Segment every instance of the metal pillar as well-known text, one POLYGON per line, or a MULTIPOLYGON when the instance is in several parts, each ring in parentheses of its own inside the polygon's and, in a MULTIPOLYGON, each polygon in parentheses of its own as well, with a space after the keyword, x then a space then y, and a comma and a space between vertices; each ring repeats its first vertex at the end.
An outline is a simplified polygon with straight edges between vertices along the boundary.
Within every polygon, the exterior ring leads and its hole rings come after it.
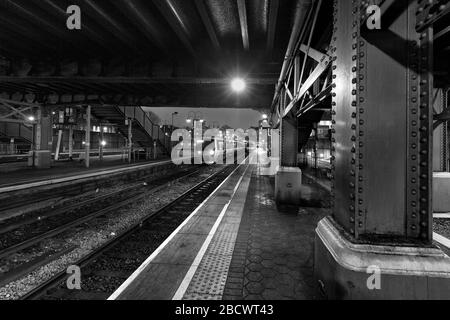
POLYGON ((85 142, 85 164, 86 168, 90 168, 90 155, 91 127, 91 107, 89 104, 86 109, 86 132, 85 137, 86 135, 85 142))
POLYGON ((293 94, 294 96, 298 94, 301 79, 300 78, 300 71, 301 73, 300 66, 300 57, 298 54, 295 58, 294 63, 294 90, 293 94))
POLYGON ((12 138, 10 140, 10 144, 9 148, 10 146, 9 154, 15 154, 15 140, 16 139, 12 138))
POLYGON ((104 136, 103 127, 100 125, 101 130, 100 128, 99 141, 99 160, 102 161, 103 159, 103 153, 104 145, 103 147, 104 136))
POLYGON ((51 164, 51 145, 52 127, 51 118, 46 110, 40 105, 37 110, 36 121, 33 125, 33 129, 32 131, 33 137, 32 160, 29 165, 42 169, 49 168, 51 164))
POLYGON ((298 143, 298 126, 296 118, 284 118, 281 122, 281 166, 286 167, 297 167, 298 143))
POLYGON ((432 180, 432 108, 431 95, 433 86, 432 69, 432 29, 428 28, 420 33, 416 33, 416 17, 417 1, 400 0, 395 2, 397 9, 404 7, 395 18, 381 30, 367 30, 362 19, 365 10, 362 1, 335 0, 333 44, 332 143, 334 208, 332 216, 321 221, 317 229, 315 248, 315 274, 328 298, 399 299, 419 299, 450 298, 450 259, 432 246, 432 213, 431 202, 432 180), (368 279, 374 270, 381 272, 381 288, 368 287, 368 279))
POLYGON ((131 157, 132 155, 132 150, 133 146, 132 139, 132 120, 130 117, 128 120, 128 162, 131 163, 132 161, 131 157))
POLYGON ((298 122, 296 117, 286 117, 281 119, 280 125, 281 129, 280 138, 280 167, 276 174, 275 183, 275 196, 277 203, 291 205, 299 204, 300 200, 301 184, 301 171, 298 167, 298 122))
POLYGON ((59 159, 59 157, 61 145, 63 134, 63 130, 58 130, 58 138, 55 152, 55 156, 54 157, 55 161, 58 161, 59 159))
POLYGON ((69 159, 72 160, 73 158, 73 142, 74 144, 73 137, 73 126, 69 126, 69 159))

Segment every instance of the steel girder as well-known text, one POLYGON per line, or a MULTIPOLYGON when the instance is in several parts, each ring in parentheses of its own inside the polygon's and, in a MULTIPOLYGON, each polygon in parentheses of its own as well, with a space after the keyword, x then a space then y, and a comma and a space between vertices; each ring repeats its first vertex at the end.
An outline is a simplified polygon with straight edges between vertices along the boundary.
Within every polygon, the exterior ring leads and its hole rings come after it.
POLYGON ((35 113, 35 109, 39 109, 40 105, 39 104, 35 104, 24 102, 10 100, 8 99, 0 98, 0 122, 4 122, 19 123, 32 125, 35 121, 28 118, 35 113))
POLYGON ((417 18, 416 29, 420 32, 428 28, 448 14, 450 14, 450 0, 419 0, 416 12, 417 18))
POLYGON ((397 0, 395 5, 403 5, 403 9, 388 26, 381 30, 369 30, 361 26, 368 2, 359 0, 335 0, 334 29, 332 44, 333 59, 332 108, 332 157, 334 208, 334 219, 355 241, 384 242, 391 243, 410 242, 430 243, 432 239, 432 217, 431 196, 432 174, 432 109, 431 94, 433 86, 432 67, 432 53, 433 29, 427 28, 420 33, 416 31, 416 12, 419 1, 397 0))
POLYGON ((281 140, 281 156, 280 163, 282 167, 297 167, 298 163, 297 157, 298 155, 298 121, 296 117, 286 118, 281 119, 281 126, 280 124, 281 132, 280 136, 281 140))

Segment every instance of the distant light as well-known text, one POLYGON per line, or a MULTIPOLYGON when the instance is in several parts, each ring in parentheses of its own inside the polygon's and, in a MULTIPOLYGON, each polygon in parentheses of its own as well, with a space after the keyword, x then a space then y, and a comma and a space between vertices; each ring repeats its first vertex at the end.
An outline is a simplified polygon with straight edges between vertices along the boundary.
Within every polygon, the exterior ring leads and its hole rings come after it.
POLYGON ((308 152, 308 156, 312 156, 312 152, 308 152))
POLYGON ((197 140, 197 143, 202 144, 200 143, 204 143, 204 140, 197 140))
POLYGON ((204 123, 204 120, 202 118, 200 121, 199 119, 200 123, 204 123))
POLYGON ((244 80, 240 78, 236 78, 232 80, 231 84, 232 90, 238 93, 239 93, 244 91, 246 87, 246 84, 244 80))
POLYGON ((324 154, 320 154, 320 157, 323 158, 324 156, 324 154))
POLYGON ((104 127, 103 129, 104 133, 107 133, 108 129, 108 127, 104 127))
POLYGON ((265 114, 263 114, 262 117, 262 119, 267 120, 268 118, 269 117, 265 114))
POLYGON ((332 126, 332 122, 330 121, 321 121, 320 123, 319 121, 319 126, 330 127, 332 126))
POLYGON ((85 145, 87 143, 84 141, 83 140, 82 145, 85 145))
POLYGON ((55 115, 57 113, 54 111, 53 110, 52 115, 55 115))
POLYGON ((104 146, 108 145, 107 144, 107 142, 103 140, 102 142, 101 140, 101 145, 104 146))
POLYGON ((186 119, 187 124, 188 123, 191 123, 193 121, 190 119, 186 119))
POLYGON ((28 119, 30 121, 34 121, 35 119, 35 117, 33 116, 29 116, 28 119))

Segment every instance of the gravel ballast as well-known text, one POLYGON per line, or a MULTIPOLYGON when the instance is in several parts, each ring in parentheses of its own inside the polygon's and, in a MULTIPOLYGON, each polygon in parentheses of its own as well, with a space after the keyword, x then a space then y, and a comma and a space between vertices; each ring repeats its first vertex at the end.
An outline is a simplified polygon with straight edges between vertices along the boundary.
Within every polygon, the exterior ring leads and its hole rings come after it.
POLYGON ((84 257, 103 244, 125 231, 148 215, 174 200, 210 175, 221 170, 221 165, 201 168, 198 174, 183 179, 155 192, 151 192, 138 202, 108 214, 100 219, 96 219, 58 236, 41 242, 39 246, 8 258, 11 261, 1 261, 0 265, 13 265, 19 262, 30 261, 46 252, 52 252, 56 249, 62 250, 75 246, 75 249, 59 258, 27 275, 0 288, 0 300, 18 299, 41 283, 49 279, 84 257))

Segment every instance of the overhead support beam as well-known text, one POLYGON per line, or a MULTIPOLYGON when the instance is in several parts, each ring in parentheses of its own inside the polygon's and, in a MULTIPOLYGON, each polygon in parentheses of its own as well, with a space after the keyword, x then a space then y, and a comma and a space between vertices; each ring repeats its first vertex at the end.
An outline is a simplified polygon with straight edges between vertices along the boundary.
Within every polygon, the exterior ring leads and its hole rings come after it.
POLYGON ((320 63, 323 59, 324 58, 324 54, 319 51, 312 48, 308 48, 307 46, 302 44, 300 47, 300 49, 303 53, 307 54, 310 58, 314 59, 315 61, 320 63))
POLYGON ((280 100, 282 90, 284 86, 284 83, 291 67, 295 56, 295 52, 298 45, 302 40, 306 31, 304 26, 308 25, 309 22, 312 15, 312 0, 298 0, 296 5, 295 14, 296 18, 294 22, 284 60, 282 68, 273 100, 271 106, 271 110, 274 115, 277 104, 280 100))
MULTIPOLYGON (((3 50, 12 54, 16 57, 20 57, 33 56, 34 53, 40 49, 42 49, 42 47, 40 44, 37 48, 34 44, 29 43, 27 46, 24 42, 17 42, 15 38, 10 35, 6 35, 0 34, 0 38, 1 48, 0 50, 3 50)), ((5 30, 4 28, 3 31, 5 30)))
POLYGON ((450 14, 450 1, 439 1, 435 0, 433 1, 422 1, 419 5, 416 12, 417 16, 417 20, 416 29, 420 32, 431 26, 437 22, 442 19, 442 20, 450 14))
POLYGON ((123 42, 131 48, 135 50, 140 51, 138 47, 134 41, 133 43, 133 38, 131 34, 117 21, 112 17, 104 10, 102 8, 99 4, 92 0, 83 0, 89 7, 93 13, 100 17, 112 27, 116 31, 115 35, 123 42))
POLYGON ((292 110, 294 107, 303 96, 323 74, 327 70, 330 65, 331 58, 326 55, 323 55, 323 59, 306 80, 300 88, 298 95, 294 98, 286 109, 283 115, 283 117, 287 116, 292 110))
POLYGON ((220 49, 220 44, 215 30, 213 24, 211 20, 204 2, 204 0, 195 0, 195 4, 200 15, 203 23, 207 31, 210 38, 215 49, 220 49))
POLYGON ((41 106, 41 104, 37 103, 30 103, 19 101, 12 100, 0 98, 0 104, 11 105, 11 104, 16 105, 22 107, 33 107, 37 108, 41 106))
MULTIPOLYGON (((0 85, 4 83, 36 83, 40 84, 57 83, 62 83, 69 84, 78 83, 82 85, 93 83, 108 84, 199 84, 222 85, 226 85, 230 83, 231 79, 225 78, 203 78, 181 77, 154 78, 146 77, 83 77, 79 76, 75 77, 63 77, 59 76, 41 77, 20 77, 0 76, 0 85)), ((276 78, 248 78, 245 80, 248 85, 272 85, 276 84, 276 78)))
MULTIPOLYGON (((30 2, 22 1, 17 1, 5 0, 5 5, 15 13, 20 16, 25 20, 30 22, 42 28, 42 27, 48 31, 53 35, 59 38, 60 41, 86 54, 89 54, 89 50, 86 48, 78 48, 72 43, 68 39, 65 29, 48 21, 51 21, 51 19, 43 17, 35 12, 28 6, 30 2)), ((96 45, 95 43, 92 43, 92 47, 96 45)))
POLYGON ((59 28, 53 24, 48 21, 48 20, 41 17, 34 12, 32 12, 29 8, 25 6, 21 3, 20 4, 16 1, 6 0, 4 2, 8 9, 10 9, 20 16, 22 16, 24 19, 43 27, 47 30, 52 32, 53 34, 58 36, 64 38, 63 28, 59 28))
MULTIPOLYGON (((9 14, 4 11, 0 11, 0 24, 3 30, 7 29, 9 34, 10 32, 9 30, 13 31, 14 35, 20 35, 21 39, 26 39, 26 42, 36 43, 41 46, 48 49, 56 50, 56 45, 52 44, 41 41, 41 36, 33 26, 26 22, 17 19, 13 17, 9 14)), ((14 39, 17 40, 18 38, 14 39)))
POLYGON ((133 20, 139 28, 143 28, 144 33, 147 38, 166 54, 171 55, 171 53, 169 49, 162 39, 160 38, 158 29, 159 30, 163 29, 161 25, 157 23, 155 17, 142 6, 142 2, 136 1, 121 0, 117 1, 118 0, 111 2, 120 9, 124 11, 134 18, 133 20))
MULTIPOLYGON (((312 109, 317 110, 316 106, 320 105, 321 102, 331 95, 331 91, 332 87, 333 86, 329 85, 309 102, 297 112, 297 117, 300 117, 305 114, 312 109)), ((332 108, 328 109, 326 110, 332 110, 330 109, 332 108)))
POLYGON ((241 31, 243 43, 243 46, 245 50, 249 50, 250 48, 249 39, 248 24, 247 13, 246 4, 246 0, 237 0, 238 2, 239 22, 240 20, 241 31))
POLYGON ((267 48, 267 53, 270 58, 272 55, 274 46, 276 30, 278 13, 279 9, 279 1, 281 0, 270 0, 269 15, 268 27, 267 48))
POLYGON ((445 28, 439 32, 434 35, 434 39, 435 41, 449 33, 450 33, 450 26, 449 26, 445 28))
POLYGON ((435 121, 433 125, 433 130, 435 130, 442 124, 448 122, 450 122, 450 109, 448 108, 441 113, 433 116, 435 121))
POLYGON ((154 0, 153 2, 158 9, 169 24, 172 29, 183 43, 186 48, 191 55, 195 58, 199 57, 193 47, 188 35, 189 35, 188 29, 184 23, 181 19, 178 13, 173 5, 170 0, 154 0))
MULTIPOLYGON (((66 8, 62 7, 53 0, 42 0, 34 2, 44 10, 48 10, 49 6, 52 9, 56 16, 60 17, 61 22, 65 21, 67 17, 66 8)), ((83 25, 82 32, 86 34, 91 40, 101 45, 104 48, 108 48, 104 41, 104 38, 96 31, 95 31, 86 23, 86 19, 83 19, 83 25)))

